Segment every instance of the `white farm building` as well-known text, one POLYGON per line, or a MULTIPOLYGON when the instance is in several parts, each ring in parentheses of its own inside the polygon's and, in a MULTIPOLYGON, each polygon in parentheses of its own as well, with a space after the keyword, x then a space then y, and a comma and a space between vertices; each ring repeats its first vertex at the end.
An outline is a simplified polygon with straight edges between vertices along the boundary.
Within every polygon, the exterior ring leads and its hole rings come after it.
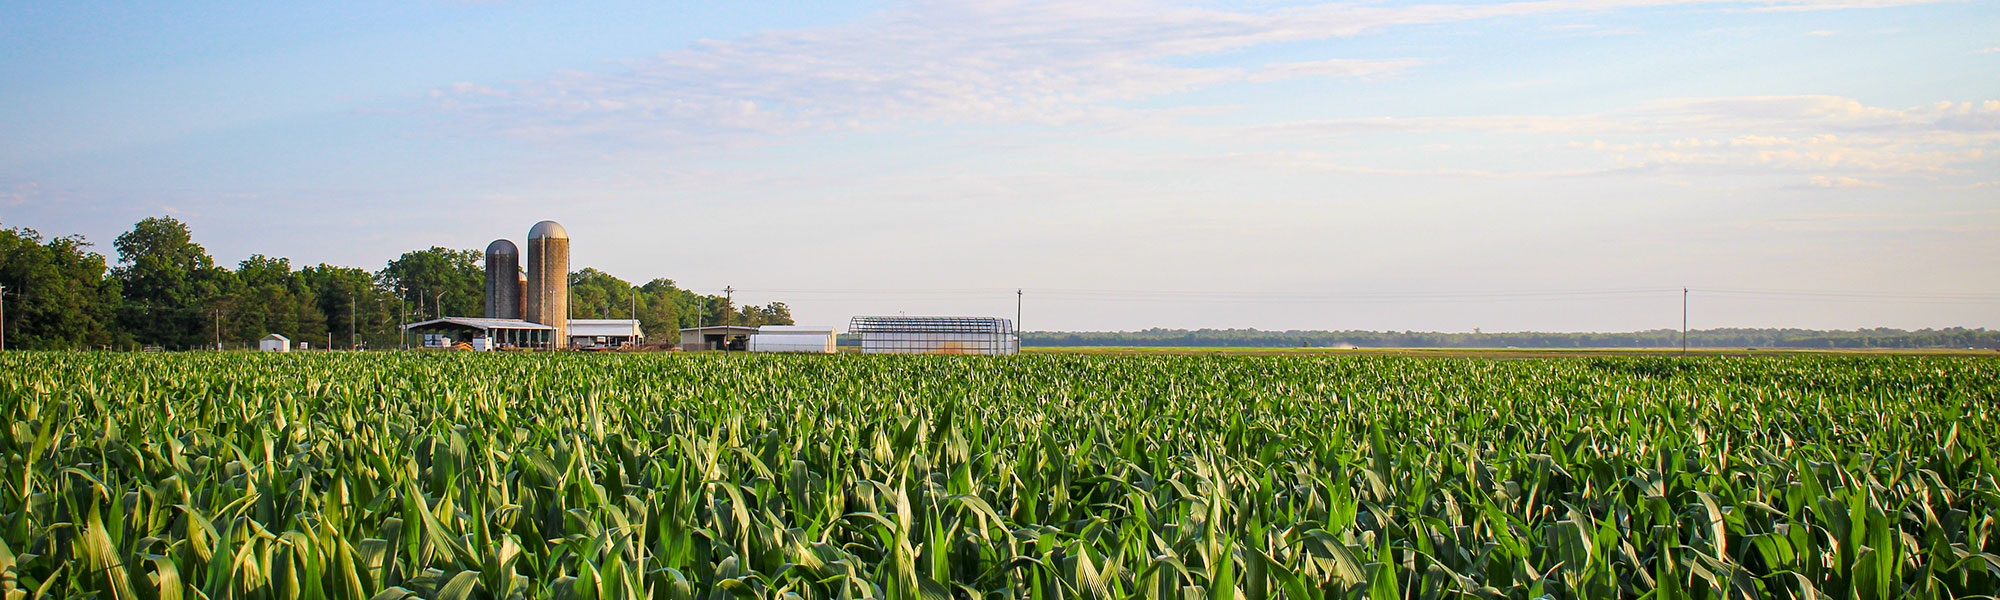
POLYGON ((266 336, 261 339, 259 343, 259 350, 270 352, 291 352, 291 340, 282 335, 274 333, 266 336))
POLYGON ((1010 319, 985 317, 887 316, 862 316, 851 319, 847 333, 858 339, 863 354, 914 354, 919 353, 948 354, 1012 355, 1020 351, 1020 338, 1010 319))
POLYGON ((836 352, 835 330, 831 327, 766 325, 757 328, 756 333, 750 335, 747 344, 747 350, 753 352, 781 352, 832 353, 836 352))
POLYGON ((643 338, 640 322, 636 319, 568 319, 569 347, 581 349, 606 349, 635 346, 642 342, 643 338))

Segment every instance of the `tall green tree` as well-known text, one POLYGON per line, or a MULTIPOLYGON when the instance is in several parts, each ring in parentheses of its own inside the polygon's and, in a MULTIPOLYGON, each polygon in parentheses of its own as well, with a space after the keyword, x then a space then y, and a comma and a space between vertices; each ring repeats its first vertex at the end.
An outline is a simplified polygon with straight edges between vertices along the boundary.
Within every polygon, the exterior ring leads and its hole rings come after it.
POLYGON ((407 252, 389 263, 377 276, 381 284, 409 304, 423 309, 408 316, 412 321, 443 316, 482 316, 484 312, 484 252, 477 250, 453 250, 440 247, 433 247, 426 250, 407 252))
POLYGON ((634 318, 635 288, 628 283, 609 274, 594 268, 587 267, 569 275, 570 290, 569 317, 574 318, 600 319, 607 318, 634 318))
POLYGON ((571 275, 571 317, 576 318, 637 318, 645 338, 654 342, 677 343, 680 328, 678 304, 681 297, 693 295, 675 286, 671 279, 656 279, 637 287, 594 268, 586 268, 571 275))
POLYGON ((4 327, 6 348, 57 349, 121 344, 124 340, 115 322, 120 297, 118 282, 105 278, 106 266, 104 256, 87 250, 91 245, 80 236, 74 235, 45 240, 33 229, 17 228, 0 230, 0 285, 5 285, 0 301, 5 303, 0 327, 4 327))
POLYGON ((638 314, 642 331, 648 340, 656 342, 678 343, 680 324, 678 315, 679 311, 676 300, 677 296, 685 292, 675 287, 672 280, 657 277, 637 289, 639 307, 638 314))
POLYGON ((788 305, 782 302, 772 302, 764 306, 744 306, 738 312, 733 322, 740 324, 753 326, 772 325, 794 325, 788 305))
POLYGON ((641 307, 640 311, 642 327, 649 339, 679 344, 679 329, 725 323, 725 315, 730 315, 729 322, 743 324, 733 316, 733 309, 727 297, 719 295, 703 295, 681 288, 671 279, 655 278, 639 288, 641 307))
POLYGON ((235 283, 228 310, 230 329, 227 336, 231 341, 246 342, 274 333, 286 336, 296 342, 311 342, 322 339, 327 332, 325 315, 316 306, 315 297, 306 280, 291 270, 289 259, 256 254, 240 262, 234 275, 235 283))
POLYGON ((350 349, 358 347, 396 347, 398 317, 407 316, 408 306, 402 306, 394 294, 379 285, 375 276, 359 268, 322 264, 298 270, 297 275, 314 294, 314 302, 332 336, 334 348, 350 349))
POLYGON ((217 268, 204 248, 194 242, 185 223, 171 217, 151 217, 141 221, 113 242, 120 259, 113 275, 122 289, 125 301, 119 320, 137 343, 181 348, 207 346, 214 336, 212 330, 233 276, 228 270, 217 268))

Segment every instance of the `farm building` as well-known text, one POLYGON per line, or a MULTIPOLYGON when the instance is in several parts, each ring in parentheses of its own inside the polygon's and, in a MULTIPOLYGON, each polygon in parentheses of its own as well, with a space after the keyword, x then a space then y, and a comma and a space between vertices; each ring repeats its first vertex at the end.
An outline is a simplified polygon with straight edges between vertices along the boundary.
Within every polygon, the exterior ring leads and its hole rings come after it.
POLYGON ((462 317, 446 317, 405 325, 403 329, 422 335, 423 347, 450 347, 459 342, 469 343, 476 350, 500 348, 524 348, 547 349, 554 345, 556 327, 517 319, 497 319, 462 317))
POLYGON ((748 337, 758 332, 758 328, 751 326, 713 325, 693 328, 680 329, 680 347, 686 351, 730 350, 741 351, 747 349, 748 337))
POLYGON ((508 348, 554 349, 567 347, 572 340, 568 332, 568 281, 569 241, 565 228, 553 221, 540 221, 531 228, 528 238, 525 276, 520 271, 522 254, 512 240, 494 240, 485 250, 484 317, 447 317, 402 325, 403 331, 422 333, 421 347, 448 348, 462 343, 476 350, 508 348))
POLYGON ((287 337, 277 334, 270 334, 261 339, 259 343, 259 350, 273 352, 290 352, 291 348, 291 342, 287 337))
POLYGON ((983 317, 948 317, 862 316, 851 319, 847 334, 859 338, 862 353, 902 354, 915 353, 1009 355, 1019 352, 1020 340, 1010 319, 983 317))
POLYGON ((781 352, 836 353, 834 328, 827 327, 766 325, 757 328, 757 332, 749 336, 746 349, 753 352, 781 352))
POLYGON ((596 349, 625 347, 639 344, 643 337, 639 321, 635 319, 569 319, 568 324, 569 347, 581 349, 596 349))

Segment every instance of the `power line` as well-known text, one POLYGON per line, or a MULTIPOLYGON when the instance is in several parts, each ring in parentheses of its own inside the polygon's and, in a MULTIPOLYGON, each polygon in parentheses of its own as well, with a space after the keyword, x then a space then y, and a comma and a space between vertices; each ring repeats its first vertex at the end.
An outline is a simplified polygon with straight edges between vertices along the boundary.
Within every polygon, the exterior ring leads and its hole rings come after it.
POLYGON ((1754 296, 1804 299, 1876 301, 1955 302, 1983 303, 2000 302, 2000 295, 1967 293, 1919 293, 1897 292, 1806 290, 1719 288, 1699 289, 1695 292, 1721 295, 1754 296))
MULTIPOLYGON (((1672 287, 1632 287, 1628 288, 1607 288, 1520 290, 1398 291, 1359 292, 1176 290, 1050 288, 1037 290, 1047 297, 1066 300, 1135 301, 1319 302, 1443 302, 1522 301, 1635 297, 1654 295, 1663 296, 1677 291, 1690 295, 1731 295, 1835 301, 2000 303, 2000 294, 1957 292, 1924 293, 1875 291, 1672 287)), ((737 288, 734 291, 770 294, 864 297, 894 296, 991 297, 1017 288, 737 288)))

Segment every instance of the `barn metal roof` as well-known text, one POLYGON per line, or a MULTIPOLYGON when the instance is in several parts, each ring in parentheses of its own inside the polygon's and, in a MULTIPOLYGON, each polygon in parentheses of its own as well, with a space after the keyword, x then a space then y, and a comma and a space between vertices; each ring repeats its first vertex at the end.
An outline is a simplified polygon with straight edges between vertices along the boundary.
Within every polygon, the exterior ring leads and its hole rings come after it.
POLYGON ((641 335, 639 321, 635 319, 571 319, 568 323, 570 336, 574 337, 583 336, 624 336, 629 337, 641 335))
POLYGON ((761 335, 830 335, 835 334, 835 328, 828 326, 765 325, 757 328, 757 333, 761 335))
POLYGON ((754 326, 716 325, 681 329, 683 336, 690 334, 702 335, 707 334, 740 335, 756 334, 760 328, 754 326))
POLYGON ((441 324, 446 324, 482 330, 499 329, 544 330, 555 330, 553 326, 535 323, 519 319, 507 319, 464 317, 446 317, 404 325, 403 329, 412 329, 441 324))

